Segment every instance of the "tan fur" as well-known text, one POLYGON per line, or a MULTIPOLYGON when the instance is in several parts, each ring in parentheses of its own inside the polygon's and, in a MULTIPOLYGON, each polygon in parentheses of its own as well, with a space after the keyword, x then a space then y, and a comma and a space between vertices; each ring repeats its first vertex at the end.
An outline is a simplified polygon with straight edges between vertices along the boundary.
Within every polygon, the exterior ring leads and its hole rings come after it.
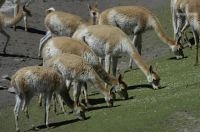
MULTIPOLYGON (((152 83, 152 79, 158 80, 158 83, 160 79, 156 74, 154 77, 154 73, 149 71, 148 67, 141 57, 132 45, 132 42, 128 36, 121 30, 119 28, 107 25, 92 25, 94 26, 89 26, 83 29, 78 30, 74 33, 73 38, 74 38, 84 41, 98 56, 104 58, 105 56, 105 68, 108 73, 111 65, 111 58, 113 64, 114 70, 112 71, 116 71, 117 65, 117 57, 122 53, 127 53, 136 63, 146 76, 149 82, 152 83)), ((160 84, 155 84, 158 85, 160 84)))
POLYGON ((98 24, 99 15, 99 11, 97 5, 98 7, 97 3, 93 4, 94 5, 89 4, 88 6, 90 18, 91 18, 90 23, 94 25, 98 24))
MULTIPOLYGON (((35 0, 12 0, 12 1, 14 4, 14 17, 18 14, 20 6, 21 7, 24 3, 26 6, 30 6, 28 5, 33 1, 35 0)), ((27 16, 24 16, 24 29, 27 33, 27 16)), ((16 25, 15 23, 14 30, 16 30, 16 25)))
POLYGON ((141 50, 142 46, 141 47, 142 38, 141 34, 149 29, 153 28, 161 40, 169 46, 178 58, 182 58, 183 56, 183 54, 178 54, 183 51, 182 50, 181 47, 176 44, 176 42, 165 34, 161 25, 159 21, 155 15, 147 9, 143 7, 137 6, 118 6, 120 7, 115 7, 108 9, 107 9, 100 14, 98 23, 101 24, 112 25, 117 27, 121 29, 130 36, 132 37, 133 41, 134 44, 140 54, 141 54, 141 50))
POLYGON ((55 56, 60 55, 64 53, 68 53, 73 54, 80 56, 91 65, 103 81, 110 85, 121 95, 126 99, 128 98, 127 96, 128 94, 126 90, 127 88, 123 86, 127 86, 126 85, 124 81, 120 79, 120 80, 115 77, 110 75, 106 72, 98 61, 98 58, 92 50, 83 42, 76 40, 72 38, 66 37, 55 37, 51 39, 50 39, 44 46, 42 50, 42 54, 44 65, 46 61, 55 56), (123 95, 124 94, 126 95, 123 95))
POLYGON ((74 100, 79 106, 79 99, 81 88, 81 87, 85 81, 86 82, 89 81, 93 83, 95 87, 99 89, 104 96, 106 101, 109 106, 112 105, 112 96, 110 95, 110 91, 106 88, 104 86, 100 78, 94 70, 91 65, 86 62, 82 57, 75 55, 66 53, 52 58, 45 64, 45 66, 52 67, 60 73, 63 77, 66 82, 70 81, 75 83, 76 86, 75 87, 76 90, 74 90, 74 100))
MULTIPOLYGON (((189 23, 189 26, 193 27, 192 28, 193 35, 195 40, 196 50, 196 58, 195 65, 198 65, 198 49, 199 45, 198 42, 199 44, 200 28, 200 1, 198 0, 189 0, 186 5, 184 13, 185 11, 186 15, 186 18, 189 23)), ((184 30, 183 28, 182 30, 184 30)))
POLYGON ((23 11, 24 10, 20 10, 17 15, 18 16, 13 17, 9 17, 1 13, 0 14, 0 33, 6 37, 7 39, 5 45, 3 49, 3 52, 6 53, 6 48, 9 41, 10 37, 5 31, 4 28, 6 28, 14 25, 20 21, 24 16, 29 15, 30 12, 26 12, 25 10, 23 11))
POLYGON ((171 0, 171 6, 172 20, 174 32, 174 36, 177 40, 179 36, 178 36, 180 33, 183 27, 184 29, 188 23, 187 19, 186 18, 185 11, 186 5, 187 5, 189 0, 171 0))
MULTIPOLYGON (((14 110, 15 119, 16 127, 16 131, 20 131, 19 129, 18 120, 18 116, 21 104, 23 103, 22 110, 25 110, 27 118, 29 118, 28 110, 28 106, 32 97, 37 93, 42 93, 45 97, 45 123, 47 127, 48 125, 48 115, 50 103, 53 92, 57 92, 63 99, 68 106, 73 109, 75 108, 76 109, 76 107, 74 107, 74 104, 70 97, 68 92, 65 86, 65 84, 61 76, 55 71, 51 68, 44 67, 38 66, 29 66, 31 67, 26 67, 22 68, 15 73, 12 77, 11 80, 11 84, 14 89, 15 89, 16 97, 16 102, 14 110)), ((77 109, 79 112, 80 110, 77 109)))
POLYGON ((54 35, 59 36, 70 36, 68 37, 72 36, 72 35, 77 29, 78 28, 83 27, 81 26, 86 26, 87 24, 82 18, 76 15, 65 12, 59 11, 55 11, 48 13, 46 17, 45 18, 44 22, 47 29, 47 30, 51 31, 54 35), (59 21, 61 23, 56 23, 55 21, 59 21))

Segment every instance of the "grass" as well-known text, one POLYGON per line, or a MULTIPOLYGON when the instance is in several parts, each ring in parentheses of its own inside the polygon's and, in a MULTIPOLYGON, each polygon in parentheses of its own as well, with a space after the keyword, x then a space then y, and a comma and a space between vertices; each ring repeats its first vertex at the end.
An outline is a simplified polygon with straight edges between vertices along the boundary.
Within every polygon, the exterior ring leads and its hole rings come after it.
MULTIPOLYGON (((194 62, 194 50, 187 49, 185 52, 188 57, 182 60, 169 60, 171 55, 161 58, 150 63, 157 63, 158 67, 158 72, 161 78, 161 84, 163 88, 158 90, 154 90, 149 88, 136 85, 139 84, 143 84, 146 80, 140 70, 134 70, 125 74, 124 80, 129 83, 129 93, 130 99, 126 101, 116 101, 113 108, 105 108, 106 104, 104 102, 94 106, 93 110, 86 112, 87 120, 81 121, 76 120, 72 114, 68 115, 61 114, 57 115, 51 110, 50 115, 50 120, 52 128, 48 129, 43 126, 39 126, 41 131, 48 131, 52 132, 61 131, 76 132, 85 131, 89 132, 92 131, 99 132, 103 131, 108 132, 112 131, 119 132, 123 131, 130 132, 134 131, 147 132, 163 132, 168 131, 172 132, 181 131, 185 129, 192 130, 198 129, 200 125, 200 116, 199 109, 200 111, 199 99, 200 95, 199 88, 200 84, 199 80, 200 76, 199 74, 200 70, 198 66, 193 66, 194 62)), ((22 112, 20 115, 20 126, 22 130, 27 130, 31 129, 31 124, 35 124, 37 126, 43 124, 44 110, 37 106, 35 98, 30 106, 30 125, 22 112)), ((2 132, 9 132, 15 130, 14 125, 13 107, 8 107, 0 111, 0 121, 1 119, 0 127, 2 132)), ((103 98, 103 95, 90 95, 91 101, 99 98, 103 98)))
MULTIPOLYGON (((162 89, 154 90, 138 84, 146 84, 146 79, 140 70, 134 70, 125 74, 124 79, 129 85, 129 93, 130 99, 125 101, 119 100, 115 102, 114 107, 110 108, 106 108, 106 104, 102 101, 103 96, 98 94, 89 96, 92 101, 96 100, 100 101, 100 104, 94 106, 94 108, 86 112, 87 120, 81 121, 76 120, 73 114, 66 115, 62 114, 56 115, 51 109, 49 120, 51 128, 45 128, 43 124, 44 113, 44 109, 37 106, 36 98, 34 98, 29 108, 30 118, 30 122, 27 121, 24 114, 20 112, 20 127, 22 131, 31 131, 31 124, 34 124, 39 127, 41 132, 49 131, 50 132, 64 131, 71 132, 103 132, 145 132, 166 132, 189 131, 196 131, 200 130, 200 112, 199 114, 200 106, 199 100, 200 94, 200 74, 199 76, 200 70, 199 66, 193 66, 195 58, 194 54, 194 50, 186 49, 185 54, 189 57, 182 60, 167 59, 173 56, 170 54, 148 63, 154 64, 156 63, 158 67, 157 70, 161 80, 162 89)), ((11 132, 15 130, 13 110, 13 106, 8 106, 0 111, 0 131, 5 132, 11 132)), ((163 7, 164 11, 159 14, 165 14, 160 16, 161 24, 165 23, 165 27, 171 26, 169 19, 170 14, 169 9, 163 7)), ((167 28, 165 32, 170 33, 172 30, 167 28)), ((90 93, 96 92, 94 89, 90 93)), ((157 44, 157 38, 154 42, 157 44)), ((151 35, 155 37, 155 34, 151 35)))

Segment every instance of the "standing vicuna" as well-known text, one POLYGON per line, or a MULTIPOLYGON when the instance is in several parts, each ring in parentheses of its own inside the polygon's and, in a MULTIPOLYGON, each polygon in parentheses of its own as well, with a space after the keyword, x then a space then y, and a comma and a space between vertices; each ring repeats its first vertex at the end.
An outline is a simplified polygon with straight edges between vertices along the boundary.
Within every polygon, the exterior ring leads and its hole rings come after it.
POLYGON ((3 47, 3 51, 6 55, 6 48, 8 43, 10 39, 10 36, 5 32, 4 28, 6 28, 14 25, 20 21, 24 16, 31 16, 31 15, 30 11, 25 8, 25 6, 23 6, 23 8, 18 12, 17 16, 13 17, 13 18, 6 16, 1 13, 0 14, 0 33, 5 36, 7 40, 6 41, 4 48, 3 47))
POLYGON ((198 52, 199 44, 200 28, 200 1, 198 0, 188 0, 186 6, 185 4, 185 8, 183 8, 186 15, 186 20, 187 18, 186 22, 189 22, 180 30, 183 31, 189 26, 191 26, 191 27, 193 34, 195 42, 196 48, 196 58, 195 65, 198 65, 198 52))
MULTIPOLYGON (((19 11, 20 5, 25 4, 27 6, 28 6, 32 3, 36 1, 34 0, 11 0, 14 4, 14 16, 16 16, 19 11)), ((27 18, 28 17, 24 16, 24 29, 27 33, 27 18)), ((16 24, 14 27, 14 30, 16 30, 16 24)), ((42 1, 45 2, 45 0, 42 1)))
POLYGON ((113 90, 119 94, 122 98, 127 99, 128 99, 127 86, 125 82, 121 79, 121 75, 117 78, 107 73, 99 62, 98 58, 95 54, 85 43, 75 39, 68 37, 54 37, 49 40, 42 46, 40 46, 39 53, 40 51, 43 59, 43 64, 47 63, 46 62, 46 61, 55 56, 60 55, 64 53, 68 53, 73 54, 80 56, 92 66, 101 79, 109 85, 111 85, 113 90))
MULTIPOLYGON (((183 43, 181 42, 180 42, 182 37, 185 41, 187 41, 189 47, 191 47, 194 42, 194 39, 192 38, 188 39, 187 34, 187 32, 185 31, 183 31, 189 27, 189 22, 186 17, 186 11, 185 13, 189 0, 171 0, 171 9, 172 17, 172 21, 174 32, 174 37, 176 40, 178 42, 183 43)), ((194 3, 195 0, 193 0, 194 3)))
MULTIPOLYGON (((26 4, 24 5, 28 6, 33 2, 36 0, 11 0, 14 4, 14 16, 16 16, 18 14, 20 6, 23 4, 26 4)), ((27 33, 27 16, 24 16, 24 29, 27 33)), ((14 30, 16 30, 16 23, 14 26, 14 30)))
MULTIPOLYGON (((71 37, 75 31, 79 28, 81 28, 90 25, 94 23, 96 23, 96 19, 93 19, 93 17, 91 23, 84 20, 79 16, 69 13, 60 11, 56 11, 54 8, 50 8, 45 11, 46 15, 44 22, 45 26, 47 30, 47 34, 40 40, 40 43, 42 43, 48 39, 48 36, 64 36, 71 37)), ((92 12, 94 13, 90 14, 94 16, 94 18, 97 18, 98 13, 96 9, 96 12, 92 12)))
POLYGON ((15 120, 16 126, 16 131, 20 131, 18 123, 18 119, 20 107, 22 106, 22 110, 26 112, 26 117, 29 118, 28 110, 28 106, 32 97, 36 94, 41 92, 44 96, 45 102, 45 124, 48 128, 48 118, 50 103, 53 92, 55 92, 59 94, 67 105, 71 108, 75 110, 74 111, 79 117, 80 119, 85 118, 84 112, 84 108, 82 107, 76 107, 70 97, 66 87, 65 84, 64 80, 62 78, 54 69, 45 67, 37 66, 29 66, 31 67, 26 67, 22 68, 15 73, 12 77, 11 80, 11 84, 14 89, 15 89, 16 97, 16 103, 14 109, 15 120))
MULTIPOLYGON (((130 36, 133 41, 133 43, 137 49, 140 55, 141 55, 142 44, 142 33, 143 33, 148 30, 153 28, 160 39, 169 46, 176 56, 177 59, 183 58, 184 56, 181 45, 177 44, 174 40, 170 38, 165 34, 161 25, 157 17, 151 12, 147 9, 143 7, 137 6, 118 6, 120 7, 115 7, 108 9, 99 14, 98 24, 115 26, 119 28, 123 31, 128 35, 130 36)), ((129 67, 132 68, 132 60, 130 60, 129 67)))
POLYGON ((187 20, 186 17, 185 10, 187 3, 190 0, 171 0, 171 4, 170 7, 171 5, 172 21, 174 33, 174 39, 175 37, 177 41, 177 37, 178 38, 180 37, 178 36, 180 33, 182 28, 187 25, 188 21, 185 20, 187 20))
POLYGON ((74 33, 73 38, 75 38, 85 42, 94 52, 96 55, 102 58, 105 58, 105 69, 108 73, 110 71, 111 63, 111 59, 112 61, 112 69, 113 75, 116 75, 116 72, 119 54, 122 53, 126 53, 131 57, 146 76, 148 81, 153 87, 156 90, 159 86, 160 79, 157 74, 153 71, 152 66, 148 67, 137 51, 132 44, 132 42, 128 36, 121 30, 119 28, 108 25, 92 25, 94 26, 89 26, 78 30, 74 33))
POLYGON ((82 57, 72 54, 64 53, 64 54, 57 56, 54 57, 49 60, 45 63, 45 66, 49 67, 53 67, 57 72, 61 74, 69 88, 70 88, 69 82, 74 82, 74 90, 73 92, 75 104, 79 106, 80 105, 79 101, 80 91, 81 93, 81 88, 84 83, 89 81, 90 82, 98 89, 99 89, 101 93, 105 96, 105 100, 108 106, 113 106, 113 94, 112 90, 108 90, 104 85, 100 77, 99 76, 90 64, 87 63, 82 57))

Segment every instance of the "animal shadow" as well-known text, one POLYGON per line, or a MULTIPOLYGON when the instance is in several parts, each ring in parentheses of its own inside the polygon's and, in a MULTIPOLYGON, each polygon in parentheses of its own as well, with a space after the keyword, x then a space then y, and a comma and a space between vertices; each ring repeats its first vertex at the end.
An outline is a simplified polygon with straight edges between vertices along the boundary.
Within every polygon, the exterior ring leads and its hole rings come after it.
MULTIPOLYGON (((175 57, 171 57, 167 59, 170 60, 177 60, 177 61, 182 59, 178 59, 175 57)), ((184 56, 183 60, 184 59, 189 57, 188 56, 184 56)))
MULTIPOLYGON (((131 90, 144 88, 153 89, 153 87, 149 84, 138 84, 140 85, 136 85, 128 86, 127 90, 131 90)), ((158 89, 161 89, 166 88, 166 86, 163 86, 158 89)))
MULTIPOLYGON (((46 32, 38 29, 32 28, 27 28, 27 32, 32 33, 40 34, 41 35, 45 35, 46 33, 46 32)), ((25 28, 21 26, 17 26, 16 29, 25 30, 25 28)))
MULTIPOLYGON (((48 128, 45 126, 47 125, 42 124, 44 125, 35 126, 35 127, 28 130, 25 132, 32 131, 40 131, 41 129, 52 129, 65 125, 74 123, 80 121, 79 119, 73 119, 71 120, 62 121, 58 122, 50 123, 48 128)), ((91 117, 88 117, 84 120, 87 120, 91 117)))
POLYGON ((12 57, 25 58, 35 59, 42 60, 41 58, 28 56, 24 55, 11 54, 5 53, 7 54, 1 53, 0 52, 0 56, 5 57, 12 57))

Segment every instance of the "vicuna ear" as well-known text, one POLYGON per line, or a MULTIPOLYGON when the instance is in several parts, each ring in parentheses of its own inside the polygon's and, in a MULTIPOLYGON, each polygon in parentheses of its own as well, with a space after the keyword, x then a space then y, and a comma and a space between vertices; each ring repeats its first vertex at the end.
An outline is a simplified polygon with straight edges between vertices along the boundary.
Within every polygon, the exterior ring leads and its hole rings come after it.
POLYGON ((92 7, 89 3, 88 5, 88 9, 91 10, 92 8, 92 7))
POLYGON ((150 65, 149 70, 150 73, 153 73, 153 69, 152 65, 150 65))

